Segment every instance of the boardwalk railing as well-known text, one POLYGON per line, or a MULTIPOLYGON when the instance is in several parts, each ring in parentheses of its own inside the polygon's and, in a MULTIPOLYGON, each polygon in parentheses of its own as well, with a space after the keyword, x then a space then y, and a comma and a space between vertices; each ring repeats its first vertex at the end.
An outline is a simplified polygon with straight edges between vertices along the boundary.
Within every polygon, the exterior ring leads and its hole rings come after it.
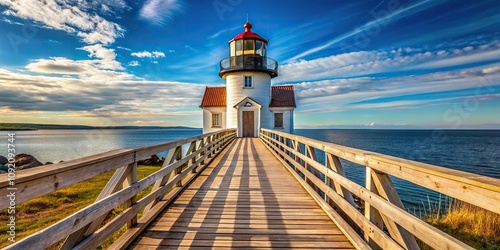
POLYGON ((389 176, 393 176, 457 199, 500 214, 500 180, 483 176, 422 163, 338 145, 271 130, 261 129, 260 138, 266 145, 302 184, 305 188, 358 249, 419 249, 415 238, 436 249, 473 249, 460 241, 433 227, 406 211, 397 193, 389 176), (340 158, 366 167, 366 181, 364 188, 346 177, 340 158), (364 214, 359 211, 357 205, 354 201, 353 196, 359 197, 365 204, 364 214), (325 153, 325 164, 318 162, 317 152, 325 153))
MULTIPOLYGON (((114 242, 111 248, 118 249, 126 247, 172 200, 213 158, 235 138, 237 132, 233 129, 229 129, 162 144, 131 149, 121 149, 66 162, 29 169, 17 172, 15 183, 17 204, 52 192, 112 170, 115 172, 94 203, 80 210, 55 224, 9 246, 5 249, 43 249, 53 245, 65 239, 61 249, 93 249, 98 246, 123 226, 127 225, 127 231, 114 242), (137 162, 150 156, 164 151, 169 151, 162 167, 154 173, 137 181, 137 162), (102 225, 109 213, 115 208, 124 204, 125 208, 122 212, 102 225), (146 189, 153 186, 150 192, 138 201, 136 197, 139 192, 146 189), (189 145, 187 152, 183 153, 182 145, 189 145), (138 213, 143 210, 142 216, 138 219, 138 213)), ((9 182, 6 175, 2 175, 0 181, 0 210, 9 207, 8 192, 9 182)))

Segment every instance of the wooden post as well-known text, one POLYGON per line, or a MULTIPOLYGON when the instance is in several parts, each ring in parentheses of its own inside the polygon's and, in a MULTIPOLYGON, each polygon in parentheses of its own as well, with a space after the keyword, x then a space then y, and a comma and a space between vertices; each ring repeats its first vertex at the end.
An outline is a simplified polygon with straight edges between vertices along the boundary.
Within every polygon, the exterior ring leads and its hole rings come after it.
MULTIPOLYGON (((99 195, 96 199, 96 201, 101 200, 115 192, 119 190, 122 184, 132 170, 133 168, 133 164, 119 168, 118 168, 108 182, 99 195)), ((69 235, 64 242, 60 249, 64 249, 64 250, 73 248, 77 244, 85 237, 95 232, 107 216, 107 214, 100 217, 93 221, 93 223, 89 224, 69 235)))
MULTIPOLYGON (((383 230, 383 226, 384 226, 383 220, 378 210, 373 207, 367 202, 365 202, 365 217, 371 221, 374 225, 383 230)), ((366 183, 365 184, 367 189, 376 194, 378 193, 377 190, 376 186, 372 178, 372 171, 374 171, 370 168, 366 167, 366 178, 366 183)), ((372 249, 376 249, 377 250, 381 249, 376 243, 376 242, 371 239, 370 235, 374 232, 373 229, 369 229, 369 230, 364 232, 365 238, 365 239, 369 244, 372 249)))
MULTIPOLYGON (((382 173, 372 170, 371 172, 372 180, 376 187, 378 194, 383 197, 390 202, 403 209, 404 210, 404 206, 397 193, 393 185, 392 181, 387 174, 382 173)), ((415 237, 406 230, 398 225, 392 220, 388 218, 382 213, 382 218, 392 238, 406 249, 420 249, 415 239, 415 237)))
MULTIPOLYGON (((174 148, 170 149, 161 168, 165 168, 176 161, 177 157, 177 155, 182 154, 182 150, 179 147, 174 148)), ((173 173, 169 173, 169 174, 165 176, 161 179, 155 182, 154 187, 153 185, 152 191, 156 190, 157 189, 166 184, 169 180, 173 178, 173 173)), ((164 197, 159 197, 145 207, 144 212, 145 213, 152 209, 155 204, 163 198, 164 197)))
MULTIPOLYGON (((124 188, 128 187, 137 182, 137 161, 135 161, 133 165, 132 163, 132 168, 129 172, 123 184, 123 188, 124 188)), ((130 207, 135 203, 137 202, 137 197, 133 195, 123 206, 124 210, 129 207, 130 207)), ((127 228, 130 228, 137 223, 137 213, 131 220, 127 222, 127 228)))
MULTIPOLYGON (((350 192, 339 184, 327 177, 326 178, 326 184, 331 187, 341 196, 347 201, 354 207, 357 207, 351 192, 350 192)), ((337 156, 327 153, 325 153, 325 159, 326 167, 334 171, 340 175, 344 177, 346 177, 344 170, 339 158, 337 156)), ((332 205, 327 196, 326 195, 327 200, 326 201, 332 205)))
MULTIPOLYGON (((315 148, 311 146, 307 145, 306 146, 306 150, 307 156, 311 159, 315 161, 317 161, 317 157, 316 155, 315 148)), ((318 170, 312 166, 306 163, 305 165, 306 169, 319 179, 321 179, 321 177, 318 170)), ((314 183, 306 178, 306 180, 309 184, 310 186, 314 188, 315 191, 319 194, 321 194, 321 189, 315 185, 314 184, 314 183)))
MULTIPOLYGON (((192 142, 191 143, 187 151, 186 156, 191 154, 195 152, 197 150, 196 148, 197 142, 196 140, 192 142)), ((192 165, 197 161, 198 157, 198 155, 195 155, 190 161, 190 165, 192 165)), ((195 173, 196 173, 197 169, 197 167, 196 167, 190 172, 195 173)))

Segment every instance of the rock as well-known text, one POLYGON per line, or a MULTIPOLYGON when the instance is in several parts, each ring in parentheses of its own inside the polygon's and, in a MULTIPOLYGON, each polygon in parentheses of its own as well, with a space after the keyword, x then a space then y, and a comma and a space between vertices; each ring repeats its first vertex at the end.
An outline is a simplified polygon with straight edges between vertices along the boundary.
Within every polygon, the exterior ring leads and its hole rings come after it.
POLYGON ((4 165, 0 164, 0 174, 5 173, 9 172, 8 171, 8 167, 4 165))
POLYGON ((14 164, 15 162, 16 169, 27 169, 40 166, 44 164, 42 163, 35 158, 34 156, 27 154, 19 154, 17 155, 16 155, 14 159, 15 159, 14 164))
POLYGON ((152 155, 151 157, 143 160, 138 161, 137 164, 140 165, 162 165, 164 160, 163 158, 161 159, 156 155, 152 155))
POLYGON ((0 165, 4 165, 8 163, 8 159, 5 157, 0 155, 0 165))

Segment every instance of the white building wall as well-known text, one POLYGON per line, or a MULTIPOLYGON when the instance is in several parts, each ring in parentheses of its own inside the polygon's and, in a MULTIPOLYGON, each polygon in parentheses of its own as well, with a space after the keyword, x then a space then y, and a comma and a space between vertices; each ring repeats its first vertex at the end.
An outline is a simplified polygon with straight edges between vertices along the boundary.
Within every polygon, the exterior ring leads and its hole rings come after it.
POLYGON ((272 122, 271 129, 287 133, 293 133, 293 125, 294 127, 293 121, 294 117, 293 116, 293 109, 287 108, 271 108, 272 122), (283 113, 283 128, 275 128, 274 125, 274 113, 283 113))
POLYGON ((238 110, 234 106, 246 97, 250 97, 262 106, 260 114, 260 123, 262 128, 271 128, 273 119, 269 110, 270 98, 270 86, 271 78, 268 74, 257 72, 234 72, 227 74, 226 81, 227 112, 227 119, 226 128, 237 128, 238 122, 237 117, 238 110), (252 76, 253 84, 253 88, 244 88, 244 76, 252 76))
POLYGON ((208 133, 214 132, 226 128, 226 108, 218 107, 205 107, 207 108, 203 108, 203 134, 208 133), (212 127, 212 122, 211 117, 212 113, 221 113, 221 127, 217 128, 218 127, 212 127))

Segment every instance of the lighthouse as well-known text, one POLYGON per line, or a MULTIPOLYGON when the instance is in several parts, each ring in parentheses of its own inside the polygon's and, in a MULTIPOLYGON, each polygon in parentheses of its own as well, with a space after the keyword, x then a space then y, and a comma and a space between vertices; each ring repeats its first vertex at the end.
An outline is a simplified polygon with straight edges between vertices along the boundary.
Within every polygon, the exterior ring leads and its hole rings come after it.
POLYGON ((293 112, 296 107, 293 85, 271 86, 271 79, 278 76, 278 64, 274 59, 267 57, 268 41, 256 33, 251 31, 252 25, 248 22, 244 24, 244 31, 229 41, 229 57, 220 60, 220 67, 219 76, 227 81, 224 87, 207 87, 200 106, 203 110, 203 134, 227 128, 237 128, 237 137, 258 137, 260 128, 272 129, 289 133, 293 133, 293 112))

